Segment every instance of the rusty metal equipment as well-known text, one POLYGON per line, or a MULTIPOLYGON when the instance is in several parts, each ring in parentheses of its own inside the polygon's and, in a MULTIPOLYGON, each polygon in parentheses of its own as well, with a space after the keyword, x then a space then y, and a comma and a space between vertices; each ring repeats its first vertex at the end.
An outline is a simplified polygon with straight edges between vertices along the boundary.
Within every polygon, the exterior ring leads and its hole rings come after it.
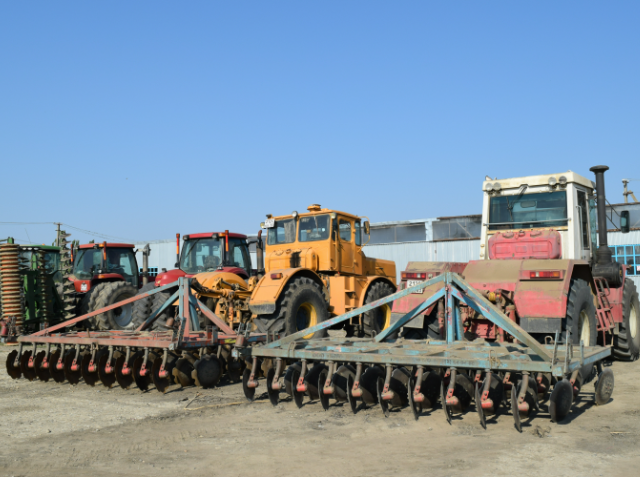
POLYGON ((22 288, 19 261, 19 245, 14 243, 12 239, 8 239, 6 243, 0 244, 0 272, 1 282, 0 289, 2 308, 2 321, 5 323, 11 323, 11 330, 6 333, 16 335, 20 331, 22 326, 23 316, 23 309, 21 293, 22 288))
POLYGON ((236 360, 224 363, 216 351, 221 345, 237 343, 244 345, 263 341, 265 336, 244 330, 235 331, 197 299, 191 292, 191 279, 179 278, 176 290, 168 301, 134 331, 122 330, 98 331, 64 331, 83 321, 163 291, 176 284, 167 285, 108 306, 18 339, 20 349, 10 352, 5 365, 8 373, 14 380, 23 376, 30 380, 38 379, 77 384, 82 380, 92 386, 99 382, 110 388, 116 383, 126 389, 134 384, 144 392, 153 383, 158 391, 165 392, 173 383, 184 387, 195 384, 210 388, 218 383, 225 369, 230 372, 242 372, 242 363, 236 360), (157 317, 176 300, 179 302, 176 320, 179 324, 178 329, 165 331, 146 331, 157 317), (204 330, 200 328, 199 315, 203 315, 211 323, 204 330))
POLYGON ((305 395, 314 400, 318 400, 326 411, 332 400, 348 403, 354 413, 362 406, 379 405, 387 418, 393 408, 410 407, 416 420, 426 410, 432 410, 440 400, 445 417, 450 425, 455 415, 463 413, 474 402, 481 425, 486 428, 488 416, 511 411, 516 429, 520 432, 524 420, 530 420, 540 409, 540 403, 548 397, 550 414, 553 421, 561 421, 570 411, 574 396, 581 384, 578 378, 581 370, 591 367, 598 369, 595 398, 597 404, 606 404, 613 391, 613 374, 610 368, 603 369, 603 361, 611 357, 611 346, 585 346, 582 342, 576 347, 568 337, 562 345, 557 334, 553 343, 541 344, 501 311, 457 274, 447 272, 305 330, 258 347, 237 345, 233 354, 246 360, 247 364, 243 377, 243 386, 246 397, 253 401, 258 386, 257 373, 261 360, 270 359, 276 363, 266 375, 267 394, 272 404, 277 405, 282 391, 290 395, 300 408, 305 395), (431 286, 437 290, 373 338, 327 338, 304 340, 304 335, 329 328, 376 307, 395 301, 431 286), (392 338, 395 332, 441 298, 445 300, 446 340, 392 338), (469 341, 465 340, 459 308, 466 305, 509 334, 505 342, 490 342, 480 339, 469 341))

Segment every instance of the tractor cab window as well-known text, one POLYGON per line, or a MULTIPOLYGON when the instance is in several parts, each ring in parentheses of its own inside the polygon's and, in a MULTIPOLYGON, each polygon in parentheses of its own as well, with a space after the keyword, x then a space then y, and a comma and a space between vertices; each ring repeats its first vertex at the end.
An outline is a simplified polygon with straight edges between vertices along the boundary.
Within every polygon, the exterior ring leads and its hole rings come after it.
POLYGON ((340 220, 339 218, 339 233, 340 239, 341 241, 350 242, 351 240, 351 222, 346 219, 341 218, 340 220))
POLYGON ((245 240, 237 238, 231 238, 229 241, 229 259, 232 263, 228 264, 235 267, 242 268, 248 272, 249 274, 251 270, 251 262, 249 253, 247 245, 245 240))
POLYGON ((222 263, 224 242, 214 238, 208 238, 204 239, 186 240, 181 257, 180 269, 189 274, 194 274, 205 271, 215 271, 222 263))
POLYGON ((103 264, 103 248, 80 249, 74 264, 74 275, 79 279, 83 280, 92 279, 96 274, 101 273, 119 274, 128 282, 137 287, 138 282, 137 267, 133 250, 126 248, 107 248, 107 259, 105 264, 103 264))
POLYGON ((497 230, 554 227, 567 226, 567 205, 566 190, 549 192, 514 195, 495 196, 490 198, 489 215, 489 230, 497 230))
POLYGON ((299 233, 298 240, 302 242, 319 241, 328 239, 330 232, 330 220, 329 215, 315 215, 299 218, 299 233))
POLYGON ((588 250, 589 248, 589 232, 588 207, 586 197, 586 192, 578 190, 577 193, 577 204, 578 206, 581 236, 581 238, 583 249, 588 250))
POLYGON ((295 241, 296 233, 296 223, 294 219, 287 219, 285 220, 279 220, 275 222, 274 227, 268 230, 268 245, 287 244, 295 241))
POLYGON ((360 246, 362 242, 361 233, 361 224, 359 220, 355 220, 355 245, 360 246))
POLYGON ((78 279, 83 280, 90 279, 101 270, 102 262, 102 250, 90 248, 91 249, 80 249, 77 256, 74 261, 74 274, 78 279))

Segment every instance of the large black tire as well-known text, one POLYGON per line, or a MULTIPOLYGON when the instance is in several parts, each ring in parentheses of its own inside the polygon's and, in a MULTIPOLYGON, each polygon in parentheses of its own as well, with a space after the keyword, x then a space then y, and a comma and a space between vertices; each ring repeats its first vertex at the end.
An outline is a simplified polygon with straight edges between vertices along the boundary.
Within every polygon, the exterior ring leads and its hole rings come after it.
MULTIPOLYGON (((581 279, 572 279, 567 300, 567 309, 562 338, 565 339, 567 329, 571 334, 571 340, 574 345, 579 345, 582 339, 584 346, 595 346, 597 342, 596 308, 594 302, 594 296, 591 288, 585 280, 581 279)), ((582 368, 580 372, 583 382, 589 382, 595 375, 593 365, 587 365, 582 368)))
POLYGON ((619 326, 619 334, 614 337, 614 357, 619 360, 632 361, 638 359, 640 352, 640 306, 638 294, 635 284, 631 279, 626 278, 623 293, 623 321, 619 326))
MULTIPOLYGON (((325 300, 322 287, 317 283, 309 278, 303 277, 295 277, 286 284, 277 301, 275 314, 261 315, 255 319, 255 324, 261 332, 268 332, 283 333, 287 336, 301 330, 325 321, 329 316, 327 304, 325 300)), ((304 338, 319 338, 327 336, 327 330, 322 330, 304 338)))
MULTIPOLYGON (((149 328, 152 330, 163 331, 171 328, 171 326, 166 326, 167 320, 175 318, 176 312, 176 306, 170 305, 159 315, 156 318, 149 328)), ((170 288, 167 291, 159 292, 153 295, 153 301, 151 307, 152 312, 157 310, 177 291, 178 287, 170 288)))
MULTIPOLYGON (((150 315, 154 296, 153 295, 148 297, 143 298, 133 303, 133 315, 132 319, 135 328, 138 328, 141 324, 145 322, 150 315)), ((150 282, 140 288, 137 295, 143 294, 155 289, 155 282, 150 282)))
MULTIPOLYGON (((387 304, 363 314, 363 321, 364 333, 366 337, 373 337, 385 329, 390 325, 391 313, 391 306, 387 304)), ((365 305, 395 293, 395 289, 388 283, 383 281, 378 281, 371 286, 367 292, 364 302, 365 305)), ((395 332, 393 335, 388 337, 394 339, 398 336, 395 332)))
MULTIPOLYGON (((136 295, 137 289, 128 283, 123 281, 102 283, 98 285, 92 295, 95 296, 95 307, 93 311, 97 310, 132 297, 136 295)), ((114 309, 96 316, 96 325, 99 330, 130 330, 135 328, 132 318, 133 316, 133 304, 128 304, 114 309)))

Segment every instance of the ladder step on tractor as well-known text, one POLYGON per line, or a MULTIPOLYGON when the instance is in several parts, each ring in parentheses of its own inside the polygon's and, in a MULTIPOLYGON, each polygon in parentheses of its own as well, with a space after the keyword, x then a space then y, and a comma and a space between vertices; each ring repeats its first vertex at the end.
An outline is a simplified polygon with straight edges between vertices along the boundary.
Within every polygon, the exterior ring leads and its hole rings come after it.
POLYGON ((325 411, 333 402, 348 403, 354 414, 362 407, 379 406, 388 418, 391 410, 410 407, 416 420, 426 411, 430 414, 439 402, 449 423, 474 403, 481 425, 486 428, 489 417, 511 411, 518 432, 541 409, 540 405, 548 399, 548 412, 554 422, 562 421, 569 413, 582 384, 582 377, 596 368, 595 400, 598 405, 608 403, 613 391, 614 381, 612 369, 603 367, 613 352, 610 346, 574 345, 568 335, 563 341, 558 333, 544 344, 532 337, 456 273, 447 272, 305 330, 259 346, 237 343, 231 354, 248 362, 243 375, 243 389, 248 400, 255 400, 258 372, 264 360, 274 361, 266 376, 267 395, 273 406, 278 405, 282 392, 287 393, 300 408, 305 396, 320 402, 325 411), (382 305, 387 304, 436 284, 438 290, 373 338, 335 337, 315 339, 302 339, 306 335, 329 328, 382 305), (437 301, 444 298, 446 305, 446 336, 444 340, 394 338, 400 329, 437 301), (505 341, 465 340, 459 306, 470 307, 504 331, 505 341))

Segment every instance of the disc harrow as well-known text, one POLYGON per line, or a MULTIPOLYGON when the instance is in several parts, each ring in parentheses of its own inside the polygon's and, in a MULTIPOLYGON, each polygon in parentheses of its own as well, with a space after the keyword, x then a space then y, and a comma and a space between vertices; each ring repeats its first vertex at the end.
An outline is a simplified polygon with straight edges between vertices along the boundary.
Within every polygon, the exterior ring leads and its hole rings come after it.
POLYGON ((234 330, 197 299, 191 292, 191 278, 179 278, 176 292, 141 325, 134 331, 115 330, 107 331, 65 331, 78 323, 110 310, 176 287, 175 282, 122 301, 18 339, 20 348, 9 353, 6 363, 7 372, 14 380, 23 376, 30 380, 52 381, 75 385, 82 381, 91 386, 101 384, 108 388, 117 385, 127 390, 135 384, 143 392, 153 386, 164 394, 172 385, 214 387, 226 371, 232 380, 242 374, 244 363, 233 358, 225 360, 221 357, 221 347, 236 344, 246 346, 265 341, 265 335, 241 329, 234 330), (157 317, 177 300, 177 320, 179 327, 165 331, 146 331, 157 317), (211 323, 205 330, 201 330, 198 313, 204 315, 211 323))
POLYGON ((511 413, 518 431, 536 415, 547 412, 553 421, 560 422, 567 416, 582 381, 581 370, 597 368, 598 378, 595 384, 595 402, 600 405, 609 401, 613 391, 613 373, 610 368, 603 369, 603 362, 611 356, 612 347, 573 345, 568 331, 562 344, 559 332, 552 342, 541 344, 527 333, 457 274, 446 272, 432 279, 408 288, 310 328, 258 347, 237 343, 231 355, 244 359, 247 365, 243 375, 243 389, 248 400, 254 400, 259 386, 258 371, 264 359, 275 363, 266 374, 267 395, 273 406, 278 405, 283 394, 290 396, 297 407, 302 407, 306 401, 319 401, 324 410, 346 402, 354 414, 365 407, 379 407, 386 417, 406 407, 410 408, 416 420, 425 414, 431 414, 439 407, 450 424, 474 407, 483 428, 497 415, 511 413), (373 338, 326 338, 305 340, 303 336, 317 332, 435 284, 440 286, 435 293, 373 338), (446 340, 392 338, 406 324, 441 298, 445 301, 446 340), (507 333, 506 341, 465 340, 459 305, 469 306, 507 333), (540 407, 548 398, 547 411, 540 407))

